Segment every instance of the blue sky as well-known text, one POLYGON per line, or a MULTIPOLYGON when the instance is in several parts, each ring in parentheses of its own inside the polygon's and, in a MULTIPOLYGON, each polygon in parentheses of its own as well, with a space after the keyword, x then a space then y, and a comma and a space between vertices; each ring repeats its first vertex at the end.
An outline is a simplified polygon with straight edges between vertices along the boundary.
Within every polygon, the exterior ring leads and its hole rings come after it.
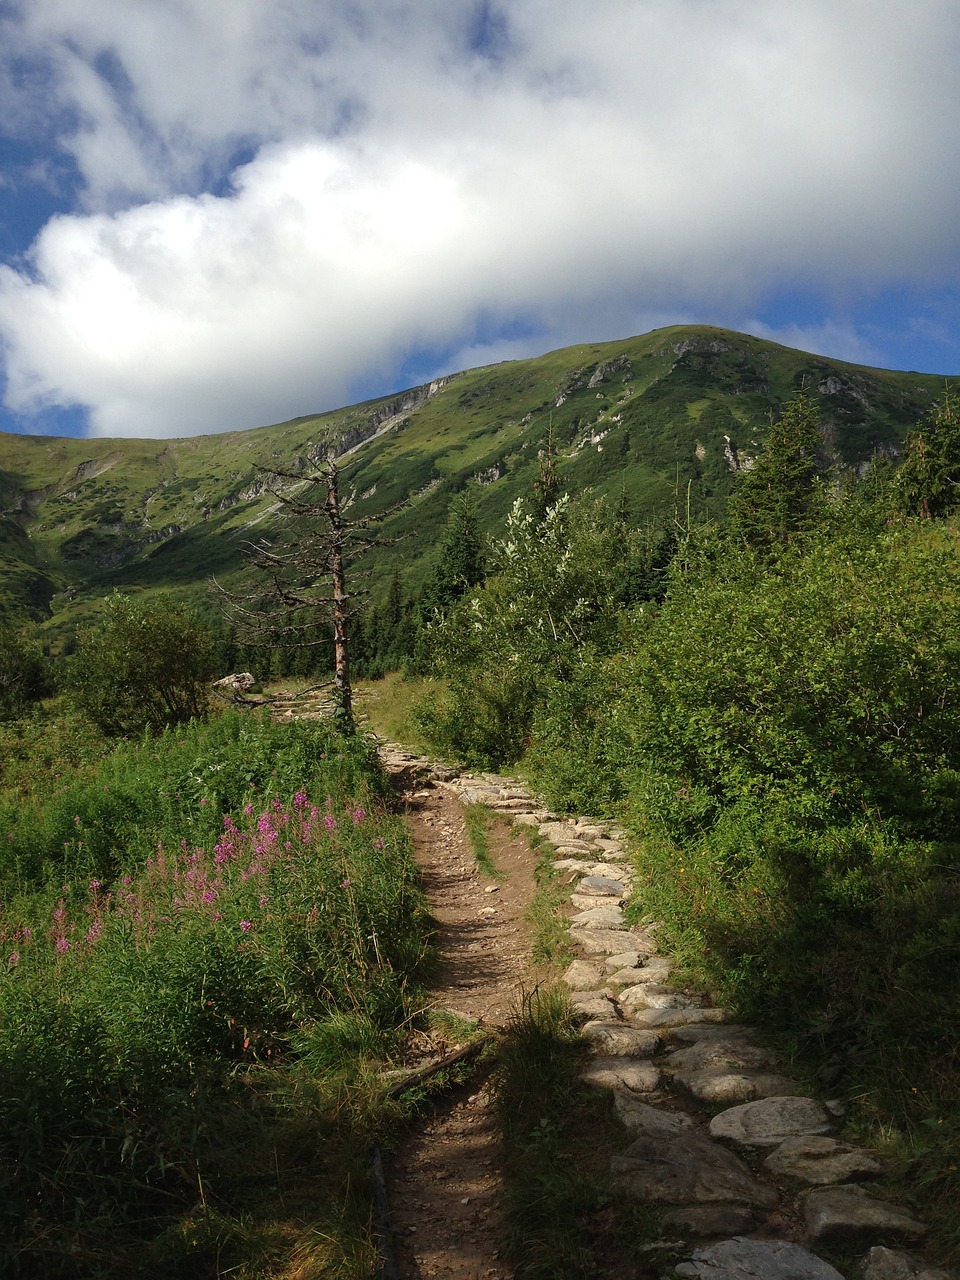
POLYGON ((352 402, 466 367, 691 321, 726 325, 841 359, 960 377, 960 4, 946 0, 595 0, 128 0, 0 0, 0 430, 58 434, 176 436, 251 427, 352 402))

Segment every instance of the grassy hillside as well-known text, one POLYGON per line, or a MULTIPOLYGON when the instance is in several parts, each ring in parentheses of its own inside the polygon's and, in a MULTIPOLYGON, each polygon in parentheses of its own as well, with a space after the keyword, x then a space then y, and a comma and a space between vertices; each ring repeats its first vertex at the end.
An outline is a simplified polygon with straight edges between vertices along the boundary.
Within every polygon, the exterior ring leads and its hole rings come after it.
POLYGON ((924 415, 944 386, 941 377, 866 368, 817 357, 734 332, 703 326, 678 326, 611 343, 566 348, 541 357, 480 368, 387 398, 250 431, 178 440, 82 440, 0 435, 0 601, 16 614, 44 620, 53 633, 63 630, 113 587, 134 590, 172 587, 185 594, 202 593, 212 573, 228 580, 243 564, 243 542, 272 528, 271 509, 257 467, 306 468, 328 442, 334 443, 362 513, 406 500, 408 508, 388 521, 388 533, 418 535, 378 555, 373 585, 400 563, 409 590, 423 581, 453 493, 475 485, 482 522, 497 525, 518 495, 529 492, 538 475, 538 457, 552 439, 563 479, 574 493, 588 487, 625 499, 635 519, 671 506, 678 491, 696 509, 719 509, 726 499, 737 463, 757 450, 772 412, 802 385, 819 399, 828 431, 828 451, 853 466, 880 449, 895 450, 905 431, 924 415))

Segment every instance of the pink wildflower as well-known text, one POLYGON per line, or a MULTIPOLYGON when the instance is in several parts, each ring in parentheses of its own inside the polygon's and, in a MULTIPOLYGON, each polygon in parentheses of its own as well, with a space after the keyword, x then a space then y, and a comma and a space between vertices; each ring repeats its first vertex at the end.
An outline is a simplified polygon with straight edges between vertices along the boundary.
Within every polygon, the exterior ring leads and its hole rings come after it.
POLYGON ((240 928, 243 933, 247 933, 252 927, 252 922, 248 920, 241 920, 240 923, 240 928))

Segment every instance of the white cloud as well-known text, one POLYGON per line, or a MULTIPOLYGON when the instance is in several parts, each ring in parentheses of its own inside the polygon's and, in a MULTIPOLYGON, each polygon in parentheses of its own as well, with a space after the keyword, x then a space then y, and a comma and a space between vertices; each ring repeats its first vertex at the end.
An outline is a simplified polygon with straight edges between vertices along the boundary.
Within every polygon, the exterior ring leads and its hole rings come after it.
MULTIPOLYGON (((960 86, 955 71, 960 16, 951 0, 894 1, 879 14, 867 0, 651 0, 609 0, 589 8, 572 0, 507 0, 489 8, 462 0, 229 0, 85 0, 32 0, 0 33, 10 51, 45 72, 51 118, 85 180, 85 210, 49 223, 34 246, 30 273, 0 272, 0 317, 11 406, 85 403, 97 433, 166 435, 247 426, 336 404, 373 369, 387 375, 418 350, 516 352, 641 330, 641 317, 748 314, 776 284, 846 296, 891 283, 958 282, 960 173, 948 161, 960 142, 960 86), (520 317, 534 337, 501 341, 489 332, 520 317), (231 173, 234 155, 245 149, 251 160, 231 173)), ((817 330, 779 330, 779 339, 860 360, 880 354, 858 333, 829 322, 817 330)), ((43 108, 8 80, 0 105, 33 119, 43 108)))

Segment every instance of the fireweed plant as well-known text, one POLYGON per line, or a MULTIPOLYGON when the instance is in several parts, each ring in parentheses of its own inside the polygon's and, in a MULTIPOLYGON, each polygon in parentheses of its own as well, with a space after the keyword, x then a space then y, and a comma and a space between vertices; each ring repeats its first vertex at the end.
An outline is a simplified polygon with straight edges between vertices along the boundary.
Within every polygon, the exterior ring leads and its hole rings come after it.
POLYGON ((428 953, 428 923, 403 824, 386 813, 378 794, 383 785, 364 743, 339 738, 325 726, 284 726, 242 719, 231 724, 248 750, 239 750, 227 721, 119 747, 98 772, 66 779, 49 804, 57 818, 25 810, 7 833, 6 900, 0 913, 0 1180, 0 1240, 12 1241, 8 1258, 37 1257, 107 1213, 141 1217, 148 1237, 158 1220, 157 1196, 174 1202, 196 1193, 164 1136, 171 1116, 196 1103, 197 1089, 216 1090, 245 1064, 285 1064, 327 1024, 342 1028, 346 1014, 364 1028, 364 1047, 380 1046, 408 1015, 415 981, 428 953), (67 823, 61 812, 67 796, 77 811, 67 823), (132 797, 126 823, 121 797, 132 797))

